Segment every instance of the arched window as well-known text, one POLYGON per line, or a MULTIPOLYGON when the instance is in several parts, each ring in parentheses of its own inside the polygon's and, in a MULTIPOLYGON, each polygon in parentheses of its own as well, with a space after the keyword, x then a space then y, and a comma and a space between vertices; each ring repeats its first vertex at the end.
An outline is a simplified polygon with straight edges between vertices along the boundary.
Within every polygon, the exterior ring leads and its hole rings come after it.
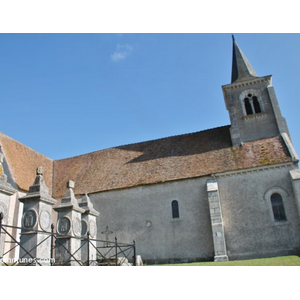
POLYGON ((173 200, 171 204, 172 208, 172 218, 179 218, 179 207, 178 202, 177 200, 173 200))
POLYGON ((261 113, 262 111, 258 98, 254 94, 250 93, 249 93, 245 96, 244 101, 245 111, 247 115, 253 115, 251 114, 261 113))
POLYGON ((274 218, 274 219, 276 222, 283 221, 287 220, 286 217, 281 194, 275 193, 271 195, 271 201, 274 218))
POLYGON ((252 108, 250 102, 248 98, 246 98, 244 99, 245 103, 245 107, 247 115, 253 114, 252 108))
POLYGON ((260 113, 261 111, 260 105, 256 96, 253 96, 252 98, 253 102, 253 106, 254 106, 255 113, 260 113))

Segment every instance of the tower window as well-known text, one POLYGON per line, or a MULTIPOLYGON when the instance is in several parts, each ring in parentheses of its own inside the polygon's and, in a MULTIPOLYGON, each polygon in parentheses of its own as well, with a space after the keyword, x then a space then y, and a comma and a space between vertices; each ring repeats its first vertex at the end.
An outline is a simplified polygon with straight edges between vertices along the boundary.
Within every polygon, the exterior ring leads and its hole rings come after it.
POLYGON ((245 98, 244 102, 245 100, 245 107, 247 115, 253 114, 252 108, 250 102, 248 98, 245 98))
POLYGON ((245 110, 247 115, 251 115, 253 114, 260 113, 262 112, 260 104, 258 98, 253 94, 250 93, 246 95, 244 99, 245 110))
POLYGON ((252 98, 253 102, 253 106, 254 106, 255 113, 260 113, 261 111, 260 105, 256 96, 253 96, 252 98))
POLYGON ((177 200, 173 200, 171 204, 172 210, 172 218, 179 218, 179 207, 178 202, 177 200))
POLYGON ((281 195, 277 193, 275 193, 271 195, 271 201, 274 218, 275 222, 284 221, 288 220, 286 218, 285 212, 281 195))

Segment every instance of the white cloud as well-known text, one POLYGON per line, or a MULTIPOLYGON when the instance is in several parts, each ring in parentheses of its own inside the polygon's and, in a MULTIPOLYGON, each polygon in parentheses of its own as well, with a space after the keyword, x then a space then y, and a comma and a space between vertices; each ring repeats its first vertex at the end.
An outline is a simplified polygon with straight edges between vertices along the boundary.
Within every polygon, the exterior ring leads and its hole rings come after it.
POLYGON ((118 44, 115 52, 111 55, 111 59, 115 62, 117 62, 121 60, 123 60, 132 52, 133 48, 133 47, 127 44, 126 45, 122 45, 118 44))

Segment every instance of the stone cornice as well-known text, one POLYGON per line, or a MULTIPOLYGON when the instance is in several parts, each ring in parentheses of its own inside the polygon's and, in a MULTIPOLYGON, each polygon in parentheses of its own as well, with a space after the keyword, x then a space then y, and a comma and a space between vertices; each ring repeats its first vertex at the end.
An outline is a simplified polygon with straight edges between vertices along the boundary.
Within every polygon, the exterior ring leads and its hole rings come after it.
POLYGON ((290 162, 286 163, 276 164, 264 166, 246 169, 239 170, 220 173, 212 174, 213 177, 220 177, 218 178, 224 177, 228 177, 232 176, 241 175, 249 173, 254 173, 266 171, 271 170, 284 168, 288 167, 292 167, 296 165, 296 164, 292 162, 290 162))
POLYGON ((53 205, 57 203, 57 200, 53 198, 49 195, 48 194, 44 194, 37 192, 35 193, 29 193, 24 196, 20 198, 19 197, 19 201, 23 203, 30 202, 36 202, 40 201, 45 203, 53 205))
POLYGON ((267 75, 269 76, 255 78, 255 79, 239 82, 226 85, 223 85, 222 88, 224 90, 228 90, 240 88, 254 85, 269 81, 271 81, 270 80, 272 76, 271 75, 267 75))

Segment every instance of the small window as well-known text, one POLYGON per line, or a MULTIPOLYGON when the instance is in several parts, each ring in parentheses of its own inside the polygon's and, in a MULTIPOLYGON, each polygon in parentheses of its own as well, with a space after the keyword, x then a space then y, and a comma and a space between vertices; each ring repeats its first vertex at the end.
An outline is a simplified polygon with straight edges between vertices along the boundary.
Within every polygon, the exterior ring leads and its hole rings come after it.
POLYGON ((250 93, 246 95, 244 99, 244 103, 246 115, 250 115, 258 113, 261 113, 262 111, 258 98, 253 94, 250 93))
POLYGON ((256 113, 260 113, 261 111, 260 105, 256 96, 255 96, 251 99, 253 99, 253 104, 255 112, 256 113))
POLYGON ((244 102, 245 100, 245 107, 247 115, 253 114, 252 108, 250 102, 248 98, 245 98, 244 102))
POLYGON ((179 207, 178 202, 177 200, 173 200, 171 204, 172 208, 172 218, 179 218, 179 207))
POLYGON ((286 217, 281 194, 275 193, 271 195, 271 201, 274 218, 275 222, 285 221, 287 220, 286 217))

